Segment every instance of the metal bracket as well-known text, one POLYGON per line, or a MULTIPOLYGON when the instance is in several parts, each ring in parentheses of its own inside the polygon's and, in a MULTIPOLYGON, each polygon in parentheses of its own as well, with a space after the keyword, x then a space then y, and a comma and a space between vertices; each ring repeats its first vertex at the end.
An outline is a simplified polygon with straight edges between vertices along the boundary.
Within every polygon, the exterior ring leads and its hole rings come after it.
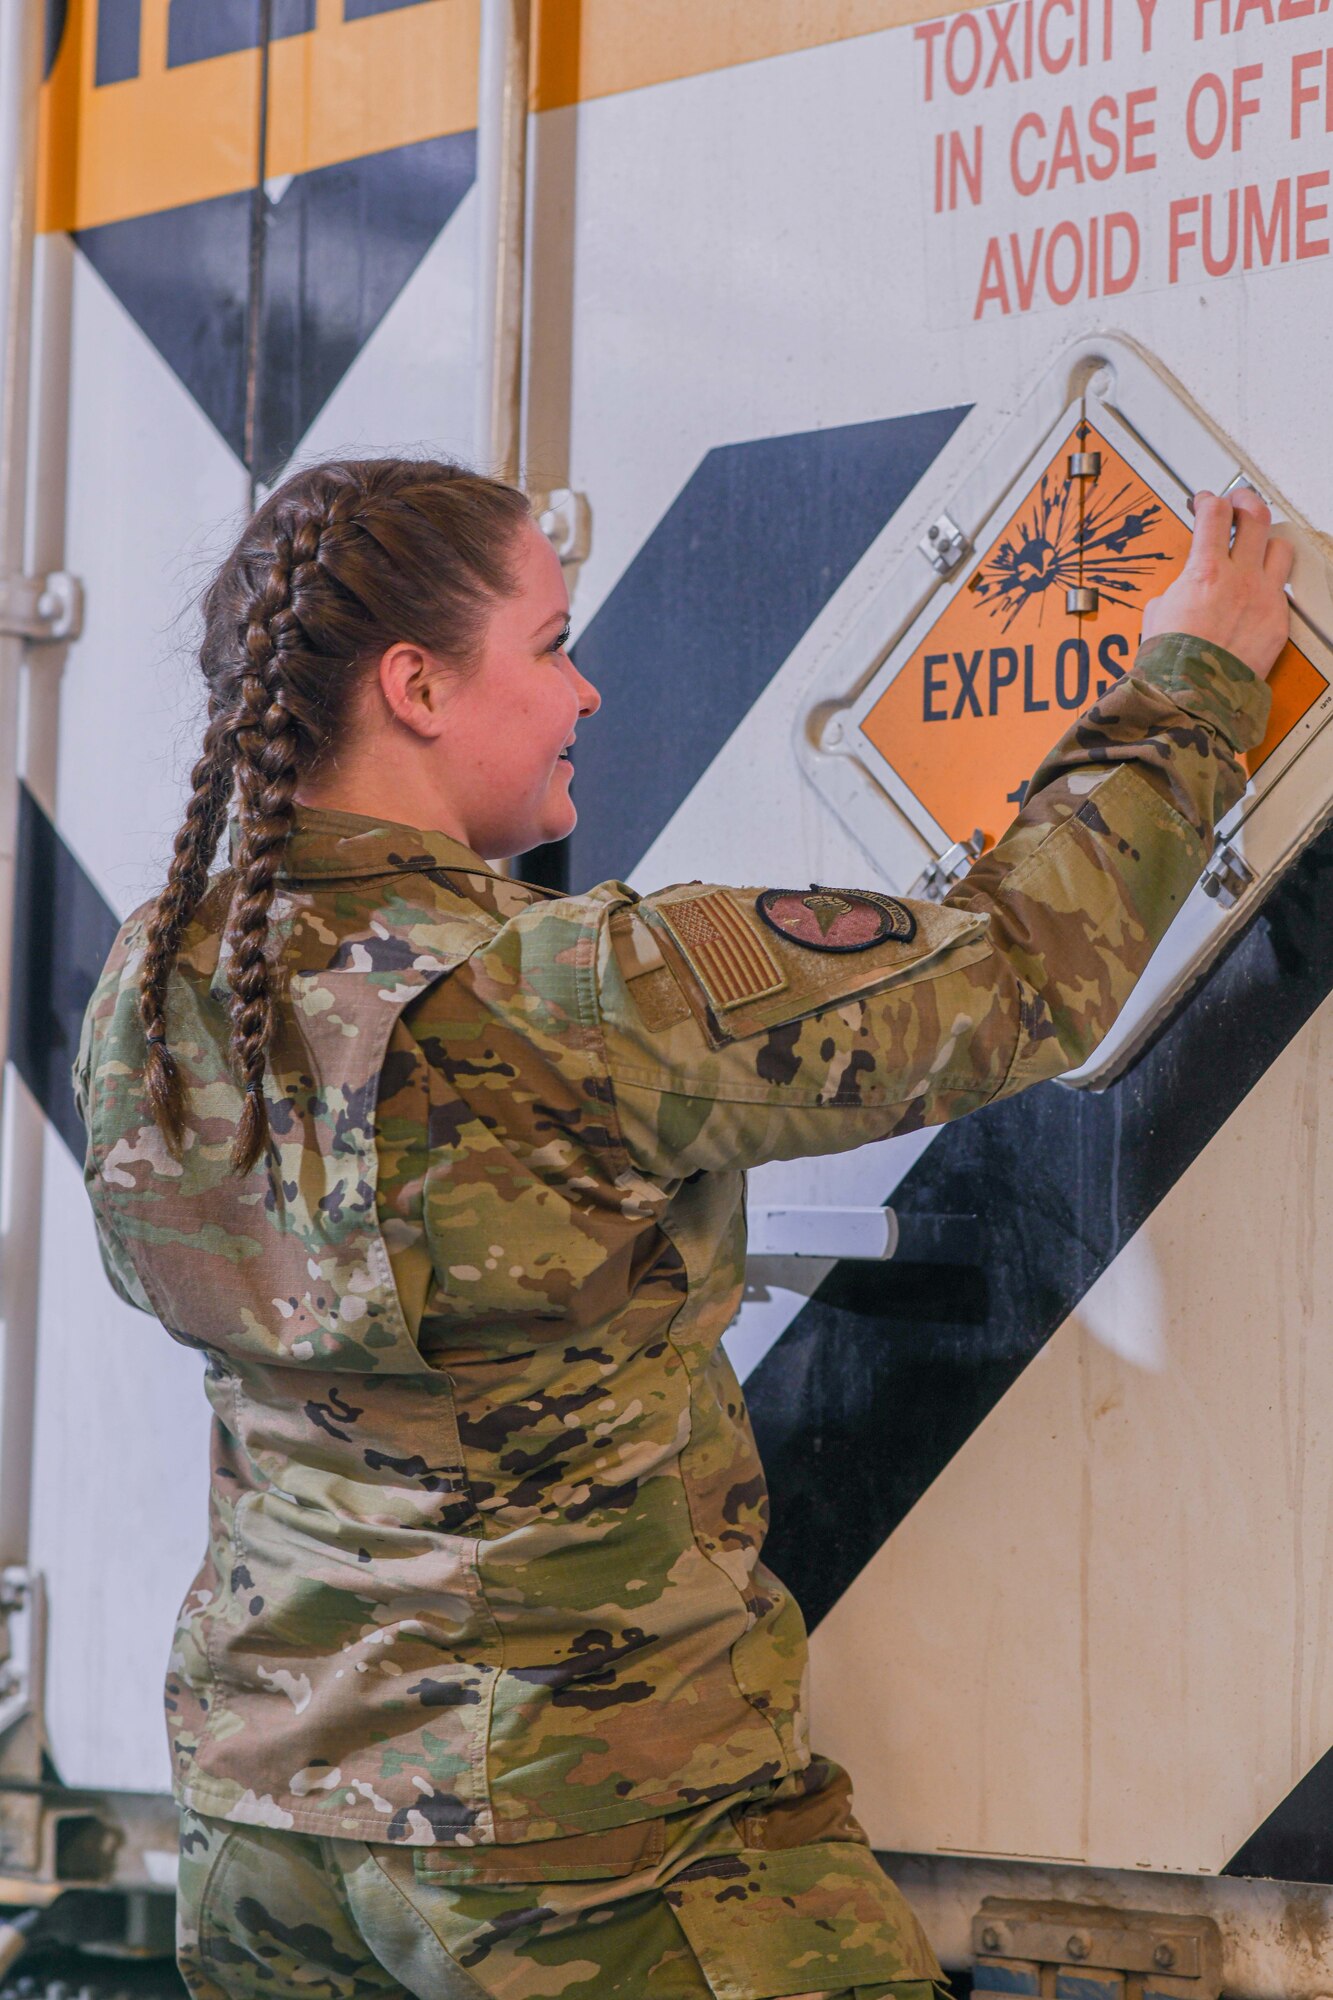
POLYGON ((34 642, 58 643, 76 639, 82 629, 84 602, 83 586, 79 580, 67 572, 56 572, 45 576, 29 577, 18 575, 0 576, 0 637, 18 637, 34 642))
POLYGON ((1203 872, 1201 883, 1202 891, 1224 908, 1232 908, 1257 879, 1255 872, 1238 852, 1224 841, 1218 845, 1203 872))
POLYGON ((591 507, 586 495, 567 488, 532 493, 529 498, 537 524, 550 542, 563 565, 574 565, 587 559, 591 543, 591 507))
POLYGON ((987 1897, 972 1924, 976 1962, 972 1990, 975 2000, 995 2000, 1020 1994, 1078 1996, 1078 2000, 1218 2000, 1221 1983, 1221 1936, 1211 1918, 1057 1903, 1032 1903, 987 1897))
POLYGON ((972 544, 964 531, 945 510, 928 529, 925 536, 918 545, 920 552, 941 576, 949 576, 971 550, 972 544))
POLYGON ((780 1206, 752 1205, 747 1208, 748 1254, 754 1257, 808 1257, 844 1261, 881 1262, 893 1259, 913 1263, 971 1265, 977 1261, 981 1233, 974 1215, 900 1214, 891 1207, 780 1206))
POLYGON ((747 1210, 748 1253, 758 1256, 785 1256, 883 1261, 894 1256, 898 1245, 898 1222, 894 1210, 888 1207, 750 1206, 747 1210))
POLYGON ((33 1701, 36 1665, 40 1657, 40 1643, 44 1606, 44 1591, 41 1577, 23 1568, 11 1567, 0 1572, 0 1617, 3 1621, 5 1645, 4 1656, 0 1663, 0 1737, 14 1727, 29 1711, 33 1701))
POLYGON ((909 898, 940 903, 953 884, 963 878, 984 849, 985 837, 981 829, 976 829, 970 836, 952 846, 928 865, 908 891, 909 898))

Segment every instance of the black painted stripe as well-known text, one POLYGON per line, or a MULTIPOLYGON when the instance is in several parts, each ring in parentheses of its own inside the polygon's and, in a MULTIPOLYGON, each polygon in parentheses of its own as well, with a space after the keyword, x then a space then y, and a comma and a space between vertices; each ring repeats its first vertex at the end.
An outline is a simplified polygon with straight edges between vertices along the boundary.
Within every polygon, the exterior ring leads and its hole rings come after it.
MULTIPOLYGON (((95 52, 95 85, 99 87, 138 78, 140 65, 141 0, 100 0, 97 17, 95 52)), ((51 17, 48 11, 48 44, 51 32, 51 17)), ((59 28, 63 34, 63 18, 59 28)))
POLYGON ((1285 1881, 1333 1884, 1333 1748, 1301 1780, 1230 1861, 1223 1872, 1230 1876, 1265 1877, 1285 1881))
MULTIPOLYGON (((261 11, 259 0, 171 0, 168 28, 168 67, 176 67, 259 47, 261 36, 261 11)), ((272 0, 270 39, 281 39, 311 31, 315 25, 316 13, 315 0, 272 0)))
POLYGON ((344 0, 344 19, 348 21, 399 10, 414 5, 429 4, 429 0, 344 0))
MULTIPOLYGON (((968 407, 956 407, 720 447, 707 454, 579 639, 574 657, 603 695, 603 709, 579 734, 574 783, 580 818, 570 843, 570 879, 575 887, 624 874, 639 859, 745 716, 805 631, 956 430, 968 407)), ((724 853, 716 865, 727 880, 724 853)))
POLYGON ((77 1050, 84 1012, 118 931, 118 919, 26 787, 20 787, 12 995, 8 1047, 11 1061, 77 1161, 82 1162, 85 1136, 74 1105, 70 1074, 77 1050))
POLYGON ((49 78, 60 52, 67 26, 69 0, 46 0, 44 66, 43 73, 44 79, 49 78))
POLYGON ((1333 988, 1333 829, 1311 848, 1147 1056, 1115 1086, 1100 1096, 1047 1084, 944 1128, 892 1195, 900 1213, 975 1213, 981 1250, 976 1267, 841 1265, 830 1275, 748 1379, 747 1396, 776 1495, 767 1558, 817 1622, 844 1591, 1333 988))

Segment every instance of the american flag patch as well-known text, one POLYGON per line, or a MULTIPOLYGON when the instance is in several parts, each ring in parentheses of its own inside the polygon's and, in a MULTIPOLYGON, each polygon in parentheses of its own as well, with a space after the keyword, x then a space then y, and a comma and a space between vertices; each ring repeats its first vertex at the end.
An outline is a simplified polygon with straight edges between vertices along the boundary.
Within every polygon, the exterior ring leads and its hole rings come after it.
POLYGON ((781 992, 788 981, 760 935, 725 892, 716 890, 656 908, 656 912, 675 937, 714 1008, 720 1012, 781 992))

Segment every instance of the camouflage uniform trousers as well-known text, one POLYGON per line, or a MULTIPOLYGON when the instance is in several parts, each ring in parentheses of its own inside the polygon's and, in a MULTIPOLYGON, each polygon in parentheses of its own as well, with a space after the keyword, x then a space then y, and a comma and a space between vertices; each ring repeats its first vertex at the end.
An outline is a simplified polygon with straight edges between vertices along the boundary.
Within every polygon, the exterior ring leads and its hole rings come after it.
POLYGON ((195 2000, 370 2000, 370 1996, 413 1995, 419 2000, 821 2000, 931 2000, 944 1991, 937 1963, 911 1911, 877 1864, 849 1811, 845 1775, 822 1764, 827 1780, 813 1795, 799 1791, 809 1774, 672 1816, 599 1833, 488 1850, 381 1845, 182 1815, 178 1945, 181 1971, 195 2000))

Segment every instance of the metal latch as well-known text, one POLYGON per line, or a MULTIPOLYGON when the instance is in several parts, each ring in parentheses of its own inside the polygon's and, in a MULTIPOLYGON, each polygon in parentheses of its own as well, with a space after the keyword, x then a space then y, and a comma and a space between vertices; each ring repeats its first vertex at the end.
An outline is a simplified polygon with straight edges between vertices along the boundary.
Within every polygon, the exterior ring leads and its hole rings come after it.
POLYGON ((84 592, 81 582, 68 572, 55 572, 41 577, 0 576, 0 636, 22 638, 35 642, 62 642, 77 639, 83 623, 84 592))
POLYGON ((963 878, 984 849, 985 837, 982 829, 975 829, 971 835, 953 845, 928 865, 908 891, 909 898, 940 903, 952 885, 963 878))
POLYGON ((1078 1905, 986 1898, 973 1922, 974 2000, 1012 2000, 1015 1995, 1043 1996, 1043 2000, 1219 2000, 1222 1962, 1220 1931, 1211 1918, 1078 1905))
POLYGON ((937 572, 943 576, 949 576, 971 549, 972 545, 966 534, 946 511, 941 513, 918 545, 920 552, 937 572))
POLYGON ((590 550, 591 534, 591 507, 586 495, 567 487, 532 493, 529 498, 537 524, 554 549, 562 564, 576 564, 586 560, 590 550))
POLYGON ((1217 901, 1223 908, 1232 908, 1257 879, 1255 872, 1235 849, 1225 842, 1218 845, 1202 873, 1201 886, 1205 894, 1217 901))

